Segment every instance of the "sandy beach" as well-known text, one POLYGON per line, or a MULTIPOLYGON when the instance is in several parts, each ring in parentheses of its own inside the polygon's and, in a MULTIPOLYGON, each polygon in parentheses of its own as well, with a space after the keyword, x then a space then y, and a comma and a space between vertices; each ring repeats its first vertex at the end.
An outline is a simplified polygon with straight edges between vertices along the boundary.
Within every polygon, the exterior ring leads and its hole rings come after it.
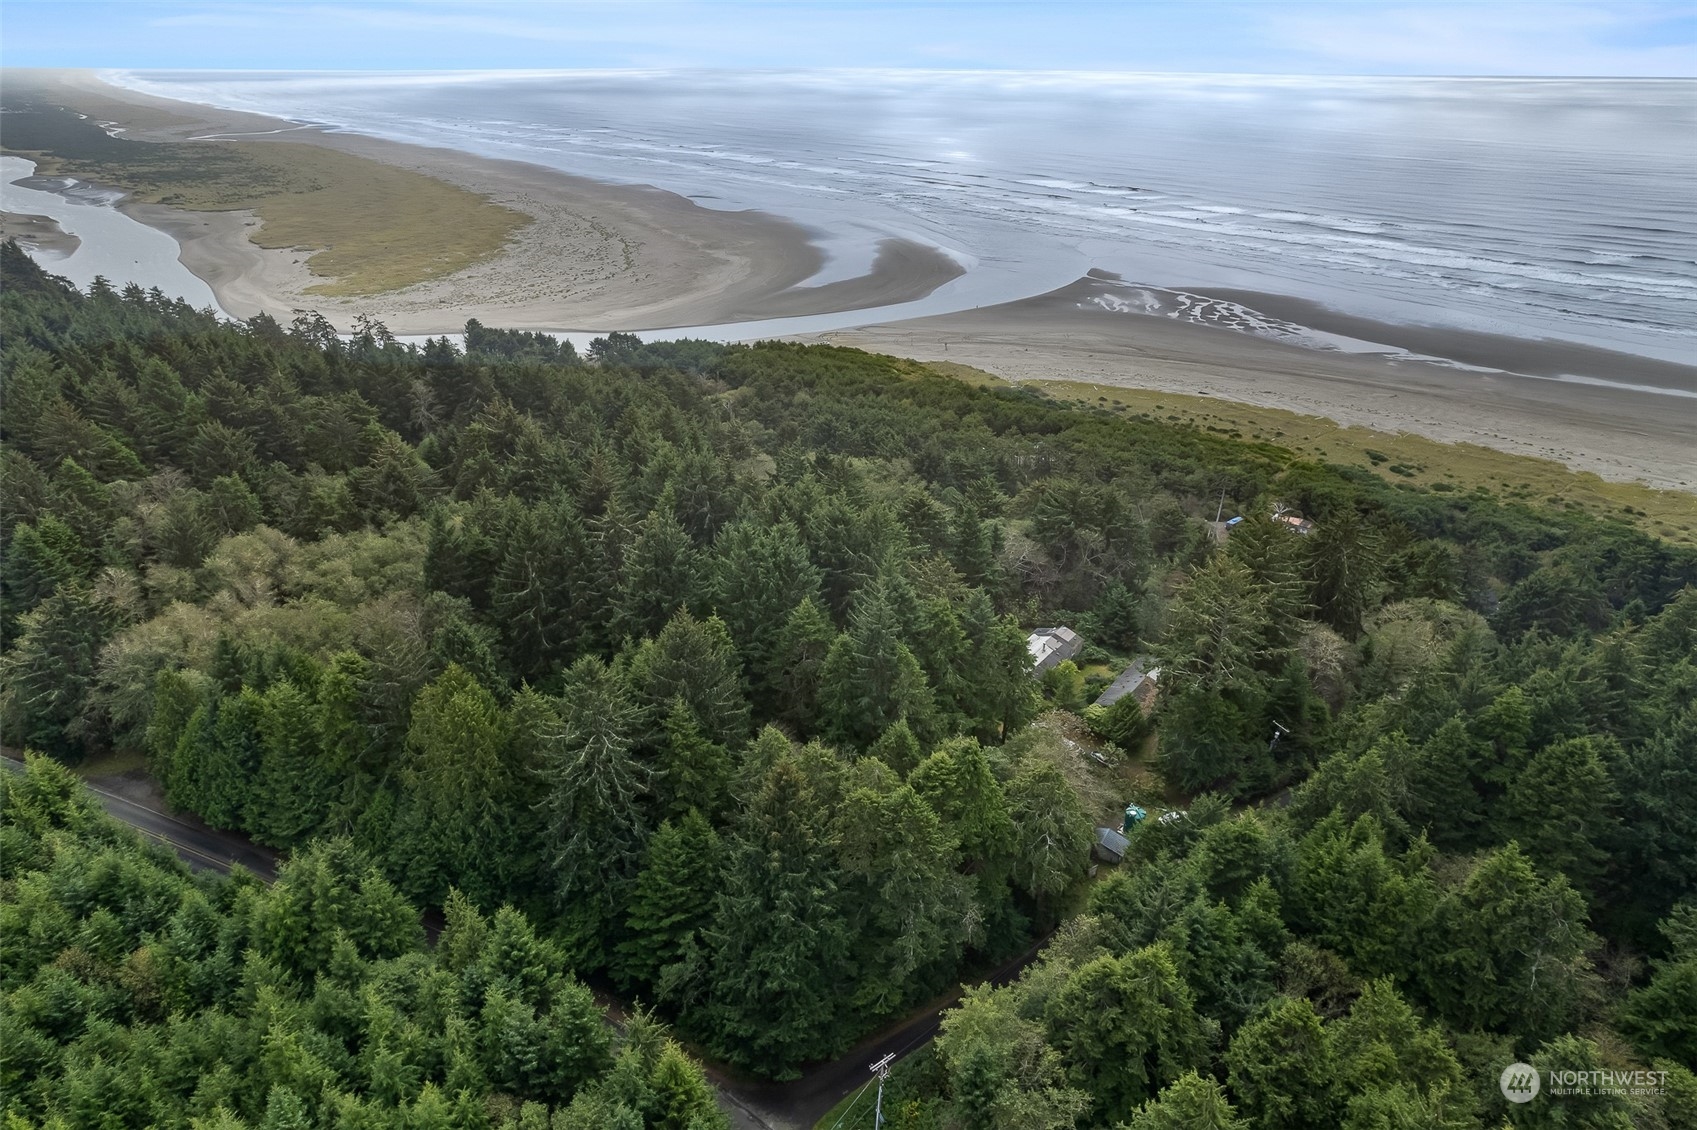
MULTIPOLYGON (((1447 442, 1466 442, 1551 460, 1613 480, 1697 492, 1697 368, 1588 347, 1349 317, 1297 298, 1227 291, 1187 295, 1205 312, 1189 321, 1135 312, 1123 300, 1136 289, 1107 274, 1024 300, 933 317, 799 337, 925 360, 950 360, 1018 381, 1052 379, 1196 394, 1447 442), (1303 346, 1226 328, 1241 308, 1327 334, 1460 361, 1464 368, 1303 346), (1572 372, 1606 378, 1612 386, 1558 379, 1572 372)), ((70 105, 140 141, 245 139, 269 152, 312 147, 423 174, 525 217, 524 226, 499 250, 465 269, 386 293, 344 299, 320 294, 326 279, 308 270, 309 248, 264 249, 250 238, 262 221, 250 210, 199 211, 133 201, 120 205, 127 214, 178 239, 183 264, 211 286, 222 307, 237 317, 315 309, 342 327, 367 313, 403 336, 457 332, 469 317, 493 326, 545 330, 667 329, 871 308, 921 298, 961 273, 960 265, 936 249, 899 239, 884 240, 867 274, 810 286, 824 259, 805 228, 769 213, 713 211, 671 192, 575 177, 543 167, 409 145, 121 91, 80 72, 56 72, 45 79, 70 105)))
POLYGON ((251 210, 199 211, 132 201, 120 205, 127 214, 178 239, 184 264, 212 287, 222 307, 239 318, 264 312, 285 319, 295 310, 314 309, 342 327, 366 313, 402 335, 458 332, 469 317, 502 327, 551 330, 658 329, 873 307, 920 298, 962 272, 954 261, 928 247, 903 240, 887 240, 868 274, 819 286, 805 286, 824 260, 805 228, 779 217, 754 211, 717 211, 652 187, 612 185, 527 164, 316 129, 259 115, 219 110, 119 89, 80 71, 30 75, 75 109, 120 128, 125 138, 142 142, 239 140, 278 147, 311 145, 425 174, 522 214, 528 221, 497 255, 452 274, 388 293, 346 299, 312 292, 326 281, 308 271, 306 249, 258 247, 249 237, 261 222, 251 210))
POLYGON ((54 255, 64 256, 70 254, 80 243, 79 238, 62 230, 56 221, 47 216, 0 211, 0 240, 15 239, 23 246, 54 255))
MULTIPOLYGON (((1410 432, 1443 442, 1464 442, 1547 459, 1615 481, 1638 481, 1662 489, 1697 491, 1697 399, 1520 375, 1561 370, 1569 345, 1476 335, 1456 345, 1469 356, 1508 373, 1481 373, 1420 362, 1308 349, 1225 329, 1191 325, 1161 317, 1110 311, 1090 301, 1112 283, 1085 278, 1072 286, 1027 300, 946 315, 799 337, 920 360, 956 362, 1014 381, 1060 380, 1194 394, 1301 413, 1390 433, 1410 432)), ((1314 327, 1411 348, 1441 344, 1431 337, 1451 332, 1340 319, 1316 308, 1301 310, 1274 296, 1237 295, 1260 310, 1302 314, 1314 327)), ((1620 381, 1688 392, 1697 387, 1697 369, 1620 354, 1604 355, 1620 381)))

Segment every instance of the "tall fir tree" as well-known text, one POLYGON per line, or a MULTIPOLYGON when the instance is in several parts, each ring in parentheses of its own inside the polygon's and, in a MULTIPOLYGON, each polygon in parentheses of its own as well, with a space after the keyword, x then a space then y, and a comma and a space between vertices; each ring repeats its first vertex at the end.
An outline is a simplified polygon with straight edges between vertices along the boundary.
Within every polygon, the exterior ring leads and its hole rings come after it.
POLYGON ((612 920, 625 886, 634 877, 648 828, 643 806, 651 772, 631 755, 641 718, 621 675, 594 657, 584 657, 567 672, 560 700, 560 729, 545 745, 543 769, 550 867, 557 902, 599 932, 612 920))
POLYGON ((624 925, 629 937, 619 943, 614 969, 622 983, 644 987, 655 999, 677 1008, 696 1003, 706 986, 703 931, 710 924, 723 866, 723 848, 717 833, 700 812, 691 811, 678 820, 663 822, 645 846, 641 867, 626 904, 624 925))
POLYGON ((833 1053, 844 1035, 842 1018, 833 1005, 841 993, 850 943, 833 855, 823 831, 827 823, 796 765, 786 759, 775 764, 748 805, 730 850, 723 890, 718 897, 711 932, 711 987, 707 1003, 690 1022, 704 1032, 714 1049, 731 1060, 780 1078, 793 1077, 800 1063, 833 1053))

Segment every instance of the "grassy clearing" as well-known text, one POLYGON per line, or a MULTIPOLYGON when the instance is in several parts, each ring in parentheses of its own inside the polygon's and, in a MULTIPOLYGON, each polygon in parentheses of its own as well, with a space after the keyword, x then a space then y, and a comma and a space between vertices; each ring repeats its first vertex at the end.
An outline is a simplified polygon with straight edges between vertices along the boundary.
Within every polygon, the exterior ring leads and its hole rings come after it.
POLYGON ((1506 498, 1623 518, 1674 544, 1697 545, 1697 497, 1685 492, 1657 490, 1640 484, 1608 482, 1591 473, 1573 471, 1559 463, 1464 443, 1443 443, 1420 436, 1344 426, 1329 419, 1198 396, 1066 381, 1028 382, 1057 399, 1172 424, 1186 425, 1229 438, 1282 448, 1301 458, 1367 468, 1389 481, 1441 492, 1483 488, 1506 498))
POLYGON ((103 111, 150 129, 167 125, 160 111, 143 111, 78 93, 59 100, 26 90, 7 95, 5 150, 37 159, 41 174, 73 176, 122 188, 141 201, 203 211, 252 210, 259 219, 249 238, 259 247, 300 249, 309 272, 326 280, 307 291, 331 298, 381 294, 445 276, 496 255, 529 221, 528 217, 469 191, 425 175, 364 158, 299 142, 143 142, 110 136, 97 123, 103 111), (75 102, 75 111, 57 101, 75 102))
POLYGON ((954 378, 975 387, 989 387, 1006 386, 1014 383, 991 373, 968 365, 945 361, 921 362, 924 368, 940 375, 954 378))

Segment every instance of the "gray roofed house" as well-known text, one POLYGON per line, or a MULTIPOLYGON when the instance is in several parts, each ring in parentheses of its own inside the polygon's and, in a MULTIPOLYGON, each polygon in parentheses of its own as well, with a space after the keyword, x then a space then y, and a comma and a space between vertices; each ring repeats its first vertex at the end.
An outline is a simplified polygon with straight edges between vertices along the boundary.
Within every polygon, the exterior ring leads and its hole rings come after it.
POLYGON ((1079 636, 1069 628, 1064 627, 1039 628, 1028 636, 1027 646, 1033 661, 1034 673, 1040 674, 1081 653, 1083 643, 1079 636))
POLYGON ((1151 667, 1146 670, 1144 664, 1154 661, 1151 656, 1141 656, 1128 665, 1095 701, 1095 705, 1107 707, 1128 694, 1134 695, 1141 706, 1147 710, 1153 700, 1160 674, 1160 667, 1151 667))

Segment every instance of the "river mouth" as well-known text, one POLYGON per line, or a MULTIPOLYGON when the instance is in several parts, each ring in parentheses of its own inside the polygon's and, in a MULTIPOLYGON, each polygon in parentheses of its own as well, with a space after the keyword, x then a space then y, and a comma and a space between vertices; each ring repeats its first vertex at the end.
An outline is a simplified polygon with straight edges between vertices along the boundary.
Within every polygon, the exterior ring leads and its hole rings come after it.
POLYGON ((210 286, 181 263, 181 247, 175 239, 125 214, 118 206, 125 194, 70 178, 37 176, 35 162, 12 155, 0 155, 0 208, 9 213, 47 218, 67 237, 68 253, 41 245, 26 245, 24 249, 46 269, 85 290, 97 277, 120 289, 131 284, 188 302, 192 307, 223 312, 210 286))

